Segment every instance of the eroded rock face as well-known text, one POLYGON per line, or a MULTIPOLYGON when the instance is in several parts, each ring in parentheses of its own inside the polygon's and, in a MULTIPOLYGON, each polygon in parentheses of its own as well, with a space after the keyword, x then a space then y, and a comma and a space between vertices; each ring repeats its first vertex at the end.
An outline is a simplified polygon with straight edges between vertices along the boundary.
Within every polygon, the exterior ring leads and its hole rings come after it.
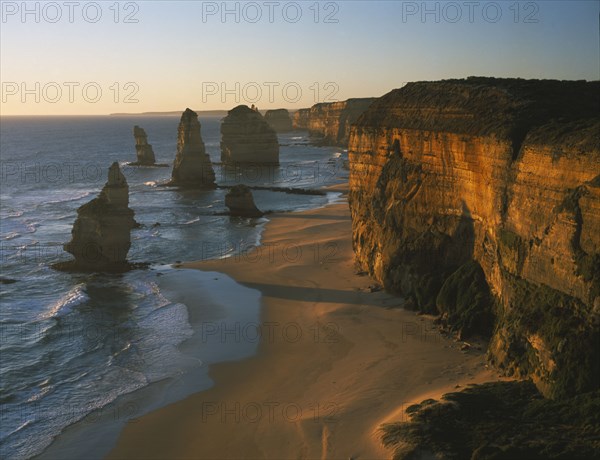
POLYGON ((209 156, 206 152, 204 143, 201 136, 201 126, 198 120, 197 114, 193 111, 187 108, 182 115, 178 128, 177 152, 173 167, 172 176, 170 184, 188 188, 205 188, 209 189, 215 187, 215 174, 209 156))
POLYGON ((279 146, 277 136, 274 130, 265 120, 259 112, 244 105, 240 105, 229 111, 221 125, 221 161, 228 164, 243 163, 279 163, 279 146))
POLYGON ((256 207, 251 190, 247 186, 240 184, 231 188, 225 197, 225 205, 229 208, 231 216, 246 217, 260 217, 264 214, 256 207))
POLYGON ((308 129, 311 135, 321 138, 321 142, 326 145, 333 145, 347 147, 351 126, 359 117, 375 100, 375 98, 355 98, 344 101, 329 103, 319 103, 314 105, 309 109, 302 109, 296 112, 294 116, 294 127, 298 129, 308 129))
POLYGON ((70 242, 64 245, 64 249, 75 257, 74 261, 65 263, 62 268, 74 270, 116 272, 128 270, 127 255, 130 248, 130 230, 135 227, 134 211, 129 208, 128 184, 120 170, 117 161, 109 167, 108 180, 98 197, 80 207, 77 212, 77 217, 72 230, 72 238, 70 242))
POLYGON ((294 129, 308 129, 308 123, 310 112, 310 107, 305 109, 300 109, 296 111, 293 115, 293 120, 292 124, 294 129))
POLYGON ((292 120, 290 117, 289 112, 285 109, 276 109, 274 110, 267 110, 264 117, 265 121, 277 132, 287 132, 292 130, 292 120))
POLYGON ((133 130, 133 132, 136 144, 136 151, 137 161, 132 165, 146 165, 151 166, 155 165, 155 156, 151 145, 147 141, 147 137, 146 133, 144 129, 136 125, 133 130))
POLYGON ((379 98, 358 120, 350 135, 350 204, 353 222, 353 241, 357 263, 390 290, 409 296, 419 309, 432 312, 451 312, 465 319, 464 310, 484 299, 486 286, 477 292, 465 264, 479 264, 492 295, 495 326, 488 353, 492 362, 511 375, 530 376, 545 396, 558 397, 591 389, 600 383, 599 318, 593 307, 600 294, 600 154, 599 83, 473 78, 465 80, 413 83, 379 98), (457 297, 466 290, 473 293, 473 302, 457 297))

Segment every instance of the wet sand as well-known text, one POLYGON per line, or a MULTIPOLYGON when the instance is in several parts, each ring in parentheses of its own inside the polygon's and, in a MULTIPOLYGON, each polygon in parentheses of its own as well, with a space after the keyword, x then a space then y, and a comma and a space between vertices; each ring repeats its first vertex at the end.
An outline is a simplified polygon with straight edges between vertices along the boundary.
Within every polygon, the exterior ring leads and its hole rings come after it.
POLYGON ((351 242, 351 222, 347 202, 309 211, 270 216, 260 248, 225 259, 185 264, 185 268, 225 273, 240 283, 262 293, 261 323, 241 323, 233 327, 210 320, 200 327, 223 345, 236 340, 258 339, 258 354, 243 360, 212 365, 209 372, 215 386, 128 423, 108 459, 129 459, 230 459, 234 458, 309 459, 360 459, 389 458, 390 454, 380 445, 378 429, 381 423, 405 419, 404 409, 411 404, 455 389, 457 385, 497 380, 497 374, 486 367, 483 352, 475 350, 460 351, 460 344, 440 334, 430 319, 402 309, 402 299, 381 291, 371 292, 372 280, 355 272, 351 242))

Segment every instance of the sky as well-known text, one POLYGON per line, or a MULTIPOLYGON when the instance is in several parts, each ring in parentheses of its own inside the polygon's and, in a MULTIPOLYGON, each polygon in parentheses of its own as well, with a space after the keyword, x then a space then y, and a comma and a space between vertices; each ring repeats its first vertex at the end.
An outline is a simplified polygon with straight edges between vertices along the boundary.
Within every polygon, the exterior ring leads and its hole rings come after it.
POLYGON ((322 1, 205 2, 201 1, 80 1, 30 2, 1 0, 0 75, 2 86, 1 115, 95 115, 126 112, 201 110, 228 110, 239 104, 256 104, 259 109, 280 108, 297 109, 319 103, 358 97, 378 97, 411 81, 481 76, 600 80, 599 0, 571 1, 322 1))

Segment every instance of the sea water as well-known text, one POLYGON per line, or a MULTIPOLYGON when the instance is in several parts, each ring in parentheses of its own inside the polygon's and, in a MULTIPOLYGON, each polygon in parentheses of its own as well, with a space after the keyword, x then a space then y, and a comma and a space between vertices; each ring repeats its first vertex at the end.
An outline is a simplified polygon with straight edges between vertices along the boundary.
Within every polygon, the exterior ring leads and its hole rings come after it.
MULTIPOLYGON (((122 398, 148 389, 151 385, 193 375, 199 391, 207 382, 196 376, 205 375, 212 362, 242 358, 255 351, 256 344, 248 343, 243 349, 225 350, 226 344, 199 340, 199 320, 192 321, 186 300, 177 295, 176 280, 182 278, 168 265, 177 262, 241 255, 258 243, 266 219, 238 219, 223 215, 225 188, 207 191, 182 191, 162 186, 169 179, 175 154, 178 116, 98 116, 90 117, 1 117, 0 122, 0 248, 2 280, 0 295, 0 458, 28 458, 43 452, 66 428, 122 398), (150 268, 118 275, 65 273, 50 268, 53 263, 71 258, 61 247, 69 238, 78 207, 95 197, 106 181, 109 165, 118 160, 129 184, 130 204, 141 227, 132 230, 131 261, 151 263, 150 268), (126 164, 136 159, 132 131, 135 124, 145 128, 159 163, 167 163, 169 167, 133 167, 126 164)), ((218 185, 244 183, 251 186, 317 189, 347 180, 346 153, 340 148, 311 146, 307 131, 279 134, 281 163, 277 166, 224 169, 219 163, 220 118, 200 118, 206 150, 214 164, 218 185)), ((236 308, 228 294, 236 283, 224 276, 199 272, 187 275, 195 282, 195 301, 209 305, 205 315, 212 316, 218 308, 229 321, 258 319, 256 296, 252 311, 236 308)), ((255 204, 263 211, 291 211, 321 207, 337 197, 332 192, 323 195, 291 194, 268 190, 254 190, 255 204)), ((122 422, 145 411, 137 406, 134 414, 121 413, 115 418, 122 422)), ((182 398, 193 389, 178 392, 182 398)))

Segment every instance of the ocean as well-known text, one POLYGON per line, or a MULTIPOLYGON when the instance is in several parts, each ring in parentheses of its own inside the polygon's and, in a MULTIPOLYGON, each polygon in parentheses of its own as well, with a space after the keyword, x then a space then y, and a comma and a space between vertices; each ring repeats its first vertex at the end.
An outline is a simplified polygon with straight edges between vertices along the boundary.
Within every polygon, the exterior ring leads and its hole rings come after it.
MULTIPOLYGON (((181 191, 160 185, 170 179, 171 168, 127 166, 135 158, 133 125, 144 127, 159 163, 173 164, 179 116, 91 116, 87 117, 1 117, 0 122, 0 248, 2 281, 0 295, 0 458, 23 459, 46 453, 53 443, 68 445, 63 434, 84 420, 101 421, 113 438, 126 420, 210 386, 207 369, 213 363, 247 357, 256 351, 256 340, 238 341, 232 346, 207 336, 203 329, 209 320, 235 324, 260 321, 260 293, 241 286, 222 274, 170 268, 172 263, 223 257, 242 257, 258 243, 268 217, 257 219, 231 218, 225 215, 224 197, 227 190, 181 191), (114 275, 57 272, 50 265, 72 257, 61 248, 69 239, 77 208, 97 196, 106 181, 108 166, 118 160, 129 185, 130 203, 140 227, 133 230, 129 261, 150 263, 149 269, 114 275), (194 299, 182 297, 176 286, 183 281, 194 286, 194 299), (205 317, 190 317, 190 302, 202 305, 205 317), (242 306, 235 300, 242 296, 245 300, 242 306)), ((279 134, 281 163, 277 166, 225 169, 220 166, 220 118, 201 118, 202 136, 214 166, 218 185, 246 184, 251 186, 317 189, 347 181, 347 152, 339 148, 313 146, 306 131, 279 134)), ((338 198, 338 193, 328 192, 322 195, 291 194, 270 190, 254 190, 255 203, 262 211, 296 211, 324 206, 338 198)), ((107 450, 111 445, 103 439, 101 443, 107 450)))

